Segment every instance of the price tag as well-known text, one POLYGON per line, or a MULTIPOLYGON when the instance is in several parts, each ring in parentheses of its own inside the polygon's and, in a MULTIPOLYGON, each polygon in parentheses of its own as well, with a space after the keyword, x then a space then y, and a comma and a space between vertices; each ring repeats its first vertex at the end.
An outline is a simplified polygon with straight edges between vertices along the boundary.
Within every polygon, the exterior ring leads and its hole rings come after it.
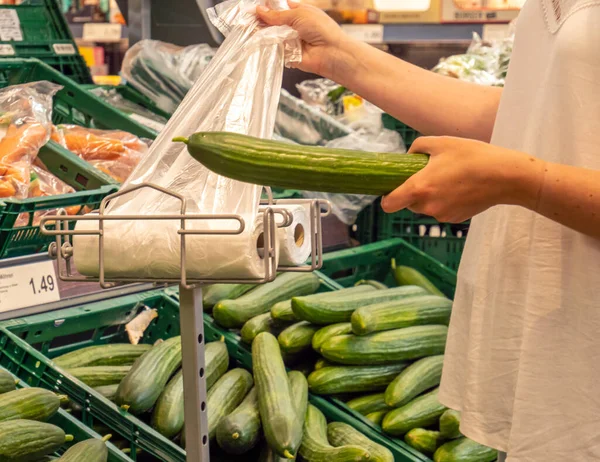
POLYGON ((0 312, 5 312, 60 300, 60 296, 55 268, 52 261, 43 261, 41 262, 6 268, 0 268, 0 312))
POLYGON ((82 37, 84 41, 91 42, 118 42, 121 40, 122 28, 121 24, 101 23, 84 23, 82 37))
POLYGON ((16 9, 2 9, 0 12, 0 40, 5 41, 23 41, 23 37, 22 32, 20 25, 20 21, 16 9))
POLYGON ((12 45, 6 44, 0 44, 0 56, 13 56, 15 55, 15 51, 12 45))
POLYGON ((351 24, 345 25, 344 23, 341 27, 348 35, 358 40, 368 43, 379 44, 383 43, 384 35, 384 26, 381 24, 367 24, 361 25, 351 24))
POLYGON ((55 53, 58 55, 72 55, 76 54, 76 52, 75 47, 71 44, 53 44, 53 48, 55 53))

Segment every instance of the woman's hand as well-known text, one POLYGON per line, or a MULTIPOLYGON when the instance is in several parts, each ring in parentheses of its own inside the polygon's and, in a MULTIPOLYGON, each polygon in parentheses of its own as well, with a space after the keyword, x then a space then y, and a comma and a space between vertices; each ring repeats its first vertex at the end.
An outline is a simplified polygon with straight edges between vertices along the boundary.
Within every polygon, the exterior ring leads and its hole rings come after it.
POLYGON ((257 16, 268 25, 288 25, 297 31, 303 43, 303 51, 302 62, 298 64, 298 68, 306 72, 314 73, 335 80, 336 63, 341 59, 350 60, 346 52, 348 42, 352 41, 341 29, 338 24, 323 11, 312 6, 289 1, 290 10, 270 10, 263 7, 257 7, 257 16))
POLYGON ((545 162, 523 153, 490 145, 482 142, 452 137, 423 137, 416 140, 410 149, 410 153, 423 153, 431 156, 427 166, 394 191, 383 198, 382 207, 387 213, 406 208, 414 212, 432 216, 442 222, 459 223, 495 205, 503 204, 520 205, 533 210, 537 209, 545 171, 545 162))

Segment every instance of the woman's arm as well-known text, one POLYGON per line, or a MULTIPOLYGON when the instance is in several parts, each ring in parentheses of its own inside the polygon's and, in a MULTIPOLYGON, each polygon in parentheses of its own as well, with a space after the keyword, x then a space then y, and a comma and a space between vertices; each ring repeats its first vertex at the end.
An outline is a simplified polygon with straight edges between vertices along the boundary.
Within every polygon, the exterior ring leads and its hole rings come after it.
POLYGON ((563 225, 590 236, 600 239, 600 171, 546 162, 521 152, 498 147, 475 141, 449 137, 424 137, 415 141, 410 151, 430 154, 430 161, 425 168, 383 199, 382 206, 387 213, 406 208, 415 212, 430 215, 443 222, 461 222, 495 205, 505 204, 525 207, 563 225))
POLYGON ((490 140, 502 90, 463 82, 438 75, 405 62, 371 46, 348 37, 334 21, 322 11, 313 7, 289 2, 292 9, 283 11, 266 10, 262 7, 257 10, 259 17, 268 25, 288 25, 298 32, 303 42, 303 59, 298 68, 318 74, 342 84, 405 123, 424 134, 456 136, 486 141, 490 140))

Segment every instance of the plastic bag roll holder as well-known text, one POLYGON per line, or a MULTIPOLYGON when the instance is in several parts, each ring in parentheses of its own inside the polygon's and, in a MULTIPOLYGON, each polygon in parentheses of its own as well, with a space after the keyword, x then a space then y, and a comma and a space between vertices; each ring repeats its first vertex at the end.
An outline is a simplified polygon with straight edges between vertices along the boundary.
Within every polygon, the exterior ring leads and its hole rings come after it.
POLYGON ((309 272, 322 268, 322 217, 329 215, 331 209, 328 201, 303 199, 292 199, 274 200, 270 188, 266 187, 267 199, 260 202, 259 213, 263 215, 264 231, 264 246, 263 257, 265 269, 263 278, 251 279, 188 279, 186 268, 186 235, 239 235, 245 230, 246 224, 242 216, 235 214, 186 214, 186 200, 183 196, 153 184, 144 183, 125 188, 104 198, 100 205, 98 215, 68 216, 64 210, 59 210, 58 215, 42 217, 40 225, 41 234, 55 236, 55 241, 49 247, 50 258, 57 260, 59 278, 64 281, 87 282, 98 282, 104 288, 125 283, 152 282, 159 284, 179 283, 180 325, 183 357, 186 447, 186 457, 188 462, 209 462, 209 442, 206 403, 207 399, 205 373, 203 309, 202 302, 202 285, 217 283, 251 283, 260 284, 272 281, 279 272, 293 271, 300 272, 309 272), (114 278, 105 276, 104 247, 104 221, 132 221, 136 220, 178 220, 180 224, 180 277, 155 279, 130 277, 114 278), (309 205, 310 213, 310 231, 311 255, 309 264, 297 267, 277 266, 277 228, 291 226, 293 219, 286 205, 309 205), (175 198, 181 203, 180 213, 171 215, 106 215, 105 210, 109 201, 144 188, 150 188, 175 198), (99 236, 99 277, 82 276, 73 274, 72 258, 74 250, 71 240, 76 235, 99 236), (205 230, 187 229, 186 224, 192 220, 217 220, 236 221, 237 229, 215 230, 205 230), (70 229, 69 223, 78 221, 98 221, 98 229, 88 230, 70 229), (276 223, 275 214, 282 217, 281 223, 276 223))

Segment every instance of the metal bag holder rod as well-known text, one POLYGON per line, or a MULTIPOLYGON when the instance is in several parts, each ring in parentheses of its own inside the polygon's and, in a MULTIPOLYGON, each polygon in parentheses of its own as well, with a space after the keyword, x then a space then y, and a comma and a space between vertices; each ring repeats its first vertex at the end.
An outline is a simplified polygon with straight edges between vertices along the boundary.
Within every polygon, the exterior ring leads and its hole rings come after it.
POLYGON ((40 225, 41 234, 56 236, 49 249, 50 257, 57 260, 59 278, 66 281, 87 282, 99 282, 102 287, 107 288, 119 283, 153 282, 158 284, 180 283, 180 325, 183 360, 186 450, 188 462, 209 462, 209 439, 208 434, 204 347, 204 332, 202 298, 202 285, 216 283, 249 283, 262 284, 274 280, 278 272, 293 271, 312 271, 322 267, 322 229, 321 218, 331 213, 328 201, 294 199, 290 200, 274 200, 270 188, 266 188, 267 199, 261 201, 258 212, 263 216, 264 244, 263 256, 266 274, 262 278, 202 279, 189 278, 187 272, 186 237, 196 235, 240 235, 246 228, 246 222, 240 214, 186 214, 186 199, 181 195, 154 184, 144 183, 125 188, 103 199, 97 215, 67 216, 65 210, 60 210, 58 215, 42 217, 40 225), (180 222, 180 272, 180 278, 114 277, 105 275, 105 221, 140 221, 176 220, 180 222), (309 205, 311 254, 310 263, 299 267, 278 266, 276 239, 278 229, 292 225, 293 218, 286 205, 309 205), (105 214, 107 204, 112 200, 144 188, 152 189, 178 200, 181 204, 180 214, 156 215, 112 215, 105 214), (72 236, 98 236, 99 246, 99 277, 92 277, 73 274, 72 258, 74 250, 72 236), (204 230, 190 229, 188 221, 208 221, 223 220, 237 223, 237 228, 220 230, 210 229, 204 230), (98 223, 98 229, 86 230, 70 229, 69 222, 92 221, 98 223), (275 215, 281 216, 281 223, 276 222, 275 215))

